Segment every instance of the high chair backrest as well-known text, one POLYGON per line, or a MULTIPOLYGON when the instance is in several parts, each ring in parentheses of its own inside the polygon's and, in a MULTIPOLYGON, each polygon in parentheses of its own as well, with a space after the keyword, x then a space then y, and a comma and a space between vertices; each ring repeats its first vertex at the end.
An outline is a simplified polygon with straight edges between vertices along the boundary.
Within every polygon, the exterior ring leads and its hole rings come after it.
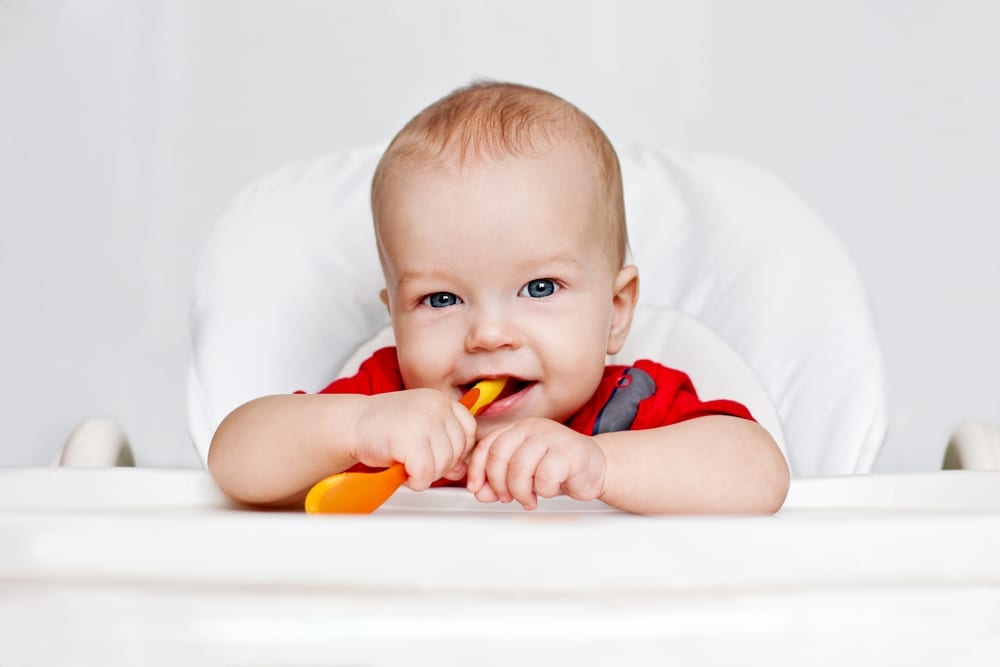
MULTIPOLYGON (((783 183, 760 169, 729 157, 659 152, 642 148, 620 148, 632 259, 640 270, 640 304, 627 346, 614 362, 625 363, 645 355, 689 373, 703 398, 728 397, 743 401, 783 447, 794 476, 811 476, 869 472, 886 433, 885 404, 881 354, 864 289, 846 252, 828 229, 783 183)), ((188 392, 189 424, 194 443, 204 462, 214 430, 228 412, 245 401, 267 394, 318 390, 340 374, 352 372, 366 351, 391 339, 387 313, 378 296, 383 284, 371 226, 369 192, 371 176, 384 145, 288 165, 248 186, 217 225, 205 248, 196 282, 192 316, 193 353, 188 392)))

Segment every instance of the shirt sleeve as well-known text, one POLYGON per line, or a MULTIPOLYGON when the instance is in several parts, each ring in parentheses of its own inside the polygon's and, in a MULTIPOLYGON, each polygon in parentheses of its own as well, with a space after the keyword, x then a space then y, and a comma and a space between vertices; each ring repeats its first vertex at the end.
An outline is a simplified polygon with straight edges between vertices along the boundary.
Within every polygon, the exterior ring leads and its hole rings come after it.
POLYGON ((378 350, 370 357, 362 363, 357 373, 353 376, 337 379, 317 393, 323 394, 354 394, 371 395, 401 390, 403 386, 395 347, 386 347, 378 350))
POLYGON ((653 394, 639 403, 637 413, 631 429, 636 430, 660 427, 699 417, 714 415, 727 415, 752 420, 752 415, 746 407, 737 401, 722 399, 706 401, 700 400, 692 382, 686 373, 648 360, 640 360, 635 363, 635 367, 649 374, 656 382, 656 389, 653 394))

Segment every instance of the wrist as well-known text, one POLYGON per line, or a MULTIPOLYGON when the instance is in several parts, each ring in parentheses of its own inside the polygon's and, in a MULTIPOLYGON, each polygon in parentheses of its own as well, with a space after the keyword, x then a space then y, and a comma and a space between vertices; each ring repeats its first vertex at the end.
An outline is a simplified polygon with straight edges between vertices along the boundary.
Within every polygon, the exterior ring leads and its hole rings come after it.
POLYGON ((613 456, 600 435, 596 435, 591 437, 599 454, 600 467, 598 492, 596 497, 600 500, 604 501, 607 493, 609 478, 613 464, 613 456))
POLYGON ((323 441, 327 460, 346 463, 345 468, 361 461, 361 454, 364 444, 364 425, 366 421, 365 413, 372 397, 361 395, 337 395, 332 397, 336 409, 327 411, 323 424, 323 441), (342 461, 346 457, 348 461, 342 461))

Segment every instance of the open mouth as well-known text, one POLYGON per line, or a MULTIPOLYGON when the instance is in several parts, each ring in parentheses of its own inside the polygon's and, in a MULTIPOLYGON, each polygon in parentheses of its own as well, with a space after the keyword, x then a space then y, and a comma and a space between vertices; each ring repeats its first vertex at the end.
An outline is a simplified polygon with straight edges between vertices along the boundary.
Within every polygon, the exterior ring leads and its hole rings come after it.
MULTIPOLYGON (((495 403, 520 392, 534 383, 531 381, 524 380, 514 377, 507 377, 506 383, 499 395, 491 403, 495 403)), ((460 389, 463 394, 470 390, 478 382, 486 378, 479 378, 467 384, 461 385, 460 389)))

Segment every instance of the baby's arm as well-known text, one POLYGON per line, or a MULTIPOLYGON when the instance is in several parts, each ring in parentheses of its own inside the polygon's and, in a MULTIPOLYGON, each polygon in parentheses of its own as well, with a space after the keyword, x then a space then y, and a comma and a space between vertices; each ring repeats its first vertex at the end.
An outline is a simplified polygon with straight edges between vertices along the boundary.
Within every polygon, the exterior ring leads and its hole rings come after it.
POLYGON ((479 443, 469 460, 469 486, 481 501, 517 499, 525 508, 535 508, 536 496, 549 497, 563 493, 579 500, 598 498, 623 510, 638 513, 723 513, 768 514, 778 511, 788 491, 789 473, 785 460, 771 436, 755 422, 731 416, 705 416, 654 429, 615 432, 588 437, 550 420, 527 420, 491 433, 479 443))
POLYGON ((608 433, 595 436, 607 460, 602 500, 618 508, 639 513, 671 513, 702 514, 706 513, 771 514, 781 508, 789 487, 789 471, 783 455, 768 432, 756 422, 732 416, 715 415, 701 417, 654 429, 608 433))
POLYGON ((367 396, 340 394, 266 396, 250 401, 231 412, 217 429, 209 452, 208 465, 212 477, 225 493, 239 502, 259 506, 286 506, 301 502, 312 485, 327 476, 342 471, 359 462, 378 467, 402 461, 408 476, 407 485, 414 490, 423 490, 442 476, 458 479, 466 472, 463 462, 475 441, 476 421, 462 405, 433 390, 421 389, 367 396))

